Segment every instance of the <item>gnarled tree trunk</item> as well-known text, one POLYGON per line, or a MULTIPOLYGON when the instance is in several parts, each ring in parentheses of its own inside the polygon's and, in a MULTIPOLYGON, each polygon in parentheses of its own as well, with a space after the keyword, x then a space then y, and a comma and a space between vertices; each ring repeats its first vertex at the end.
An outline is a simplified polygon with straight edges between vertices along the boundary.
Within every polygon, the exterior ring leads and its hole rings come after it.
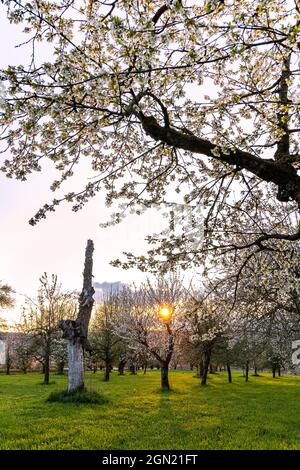
POLYGON ((122 357, 120 357, 118 367, 118 375, 124 375, 124 370, 126 363, 126 359, 122 357))
POLYGON ((6 356, 6 362, 5 366, 6 370, 6 375, 10 375, 10 371, 12 360, 11 362, 11 357, 9 351, 7 351, 6 356))
POLYGON ((170 390, 169 380, 168 376, 169 370, 169 365, 171 361, 174 350, 175 342, 175 337, 172 331, 169 323, 166 324, 166 325, 169 337, 168 338, 168 342, 165 360, 161 361, 160 360, 161 368, 161 386, 162 390, 170 390))
POLYGON ((169 367, 168 369, 168 364, 165 362, 161 364, 161 384, 162 390, 169 390, 170 388, 168 377, 169 367))
POLYGON ((211 350, 212 349, 208 348, 204 351, 203 358, 203 372, 201 378, 201 385, 206 385, 207 381, 207 376, 209 368, 210 361, 211 355, 211 350))
POLYGON ((44 361, 44 384, 49 384, 50 370, 50 347, 51 349, 50 343, 50 339, 48 335, 47 335, 45 348, 44 361))
POLYGON ((74 340, 69 340, 68 343, 68 391, 71 392, 84 389, 84 355, 83 346, 79 338, 74 338, 74 340))
POLYGON ((245 370, 245 381, 248 382, 249 378, 249 360, 246 361, 245 370))
POLYGON ((230 364, 231 363, 227 362, 227 366, 228 380, 229 383, 232 383, 232 377, 230 364))
POLYGON ((72 392, 84 389, 84 350, 87 349, 87 343, 88 327, 94 302, 93 295, 95 291, 92 285, 93 249, 94 251, 94 246, 92 240, 88 240, 85 253, 85 260, 83 276, 83 288, 79 298, 79 312, 76 320, 62 320, 59 325, 63 332, 63 338, 68 339, 68 365, 69 369, 68 376, 68 392, 72 392))
POLYGON ((106 382, 109 381, 110 377, 110 373, 111 369, 110 364, 111 363, 107 362, 105 364, 105 375, 104 379, 106 382))
POLYGON ((48 348, 47 349, 45 356, 45 363, 44 361, 45 366, 44 377, 44 383, 48 385, 49 384, 50 368, 50 358, 48 348))

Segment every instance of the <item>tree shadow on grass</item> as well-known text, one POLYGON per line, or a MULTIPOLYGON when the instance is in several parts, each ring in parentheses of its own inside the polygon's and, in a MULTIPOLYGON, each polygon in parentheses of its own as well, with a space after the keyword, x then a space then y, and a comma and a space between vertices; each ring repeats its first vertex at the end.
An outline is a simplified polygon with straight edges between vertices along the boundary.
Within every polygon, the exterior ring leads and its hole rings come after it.
POLYGON ((49 381, 49 383, 41 382, 37 382, 36 386, 37 385, 48 386, 56 384, 56 381, 49 381))
POLYGON ((162 397, 173 395, 180 395, 185 394, 185 392, 179 389, 171 387, 169 390, 165 389, 160 388, 162 387, 157 387, 154 391, 154 393, 156 393, 162 397))

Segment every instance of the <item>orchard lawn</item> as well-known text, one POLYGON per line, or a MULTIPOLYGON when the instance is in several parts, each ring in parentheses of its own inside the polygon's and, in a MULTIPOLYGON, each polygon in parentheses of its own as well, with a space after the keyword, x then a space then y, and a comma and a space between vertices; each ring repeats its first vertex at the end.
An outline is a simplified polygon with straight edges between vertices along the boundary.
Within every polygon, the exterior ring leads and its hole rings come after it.
POLYGON ((207 387, 201 387, 193 372, 171 371, 170 380, 174 391, 161 393, 159 389, 160 376, 158 371, 151 371, 144 375, 140 372, 137 376, 119 376, 113 371, 110 383, 105 383, 101 373, 87 373, 86 382, 88 389, 101 393, 107 400, 104 404, 51 403, 46 401, 51 391, 66 389, 67 376, 51 375, 51 385, 42 385, 42 375, 35 373, 24 375, 17 374, 9 376, 0 373, 0 449, 168 449, 300 449, 300 377, 286 376, 274 379, 268 373, 256 378, 250 375, 250 381, 246 384, 240 372, 233 373, 233 383, 228 385, 226 373, 210 374, 207 387))

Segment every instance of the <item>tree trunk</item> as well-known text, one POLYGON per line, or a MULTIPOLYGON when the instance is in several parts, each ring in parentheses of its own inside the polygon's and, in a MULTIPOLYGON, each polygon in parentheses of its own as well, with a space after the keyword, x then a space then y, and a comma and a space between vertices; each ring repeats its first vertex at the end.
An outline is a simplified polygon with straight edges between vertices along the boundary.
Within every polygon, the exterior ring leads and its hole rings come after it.
POLYGON ((168 364, 165 363, 161 365, 161 384, 162 390, 169 390, 170 388, 169 384, 168 375, 169 370, 168 368, 168 364))
POLYGON ((228 378, 228 382, 231 383, 232 383, 232 379, 231 368, 229 363, 227 363, 227 368, 228 378))
POLYGON ((82 345, 79 338, 75 338, 77 339, 68 342, 68 364, 69 368, 68 377, 68 392, 73 392, 79 390, 84 390, 84 358, 82 345))
POLYGON ((203 371, 201 381, 201 385, 206 385, 207 381, 207 376, 209 368, 210 359, 211 355, 211 351, 209 350, 208 350, 204 352, 203 367, 203 371))
POLYGON ((68 364, 69 368, 68 379, 68 391, 71 392, 84 389, 84 351, 88 346, 87 342, 88 328, 94 301, 93 296, 95 291, 92 285, 93 249, 94 251, 94 246, 92 241, 88 239, 85 254, 85 260, 83 276, 83 288, 79 298, 79 312, 76 320, 64 320, 60 322, 59 326, 63 331, 63 338, 68 339, 68 364))
POLYGON ((281 374, 281 369, 279 365, 278 370, 278 375, 280 378, 281 374))
POLYGON ((118 366, 118 375, 124 375, 124 370, 126 362, 122 360, 120 360, 118 366))
POLYGON ((111 370, 110 365, 111 364, 107 363, 105 365, 105 375, 104 379, 107 383, 109 381, 110 377, 110 372, 111 370))
POLYGON ((10 375, 11 361, 10 357, 11 356, 7 355, 6 360, 6 375, 10 375))
POLYGON ((196 373, 195 377, 200 378, 201 378, 200 363, 199 363, 196 368, 196 373))
POLYGON ((255 365, 254 370, 254 376, 258 376, 257 368, 255 365))
POLYGON ((246 361, 245 376, 245 381, 248 382, 249 378, 249 361, 246 361))
POLYGON ((143 367, 144 375, 146 374, 147 370, 147 363, 145 363, 143 367))
POLYGON ((50 365, 50 361, 49 352, 47 351, 45 355, 44 364, 45 364, 44 379, 44 383, 48 385, 49 383, 50 365))
POLYGON ((272 368, 272 375, 274 379, 276 376, 276 368, 274 365, 272 368))
POLYGON ((58 364, 58 368, 57 372, 59 375, 63 375, 64 373, 64 365, 65 365, 64 361, 60 361, 58 364))

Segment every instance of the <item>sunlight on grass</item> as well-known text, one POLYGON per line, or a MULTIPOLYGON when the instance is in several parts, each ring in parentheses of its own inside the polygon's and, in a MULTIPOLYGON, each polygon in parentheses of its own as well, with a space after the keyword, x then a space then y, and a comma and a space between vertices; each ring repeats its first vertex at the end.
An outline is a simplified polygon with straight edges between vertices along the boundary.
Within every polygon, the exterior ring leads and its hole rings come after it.
POLYGON ((258 377, 251 377, 247 384, 238 372, 233 375, 234 383, 228 385, 225 373, 210 375, 207 387, 201 387, 193 372, 171 372, 170 377, 173 391, 169 393, 159 393, 160 374, 155 371, 143 375, 119 377, 112 372, 111 382, 105 383, 99 373, 86 375, 86 385, 91 395, 100 397, 101 404, 80 403, 71 405, 58 402, 47 402, 50 393, 61 393, 66 388, 67 377, 55 376, 55 383, 48 387, 37 385, 40 376, 36 374, 0 376, 0 412, 1 418, 0 449, 186 449, 300 449, 300 426, 298 417, 300 412, 300 377, 285 376, 274 380, 268 373, 258 377))

